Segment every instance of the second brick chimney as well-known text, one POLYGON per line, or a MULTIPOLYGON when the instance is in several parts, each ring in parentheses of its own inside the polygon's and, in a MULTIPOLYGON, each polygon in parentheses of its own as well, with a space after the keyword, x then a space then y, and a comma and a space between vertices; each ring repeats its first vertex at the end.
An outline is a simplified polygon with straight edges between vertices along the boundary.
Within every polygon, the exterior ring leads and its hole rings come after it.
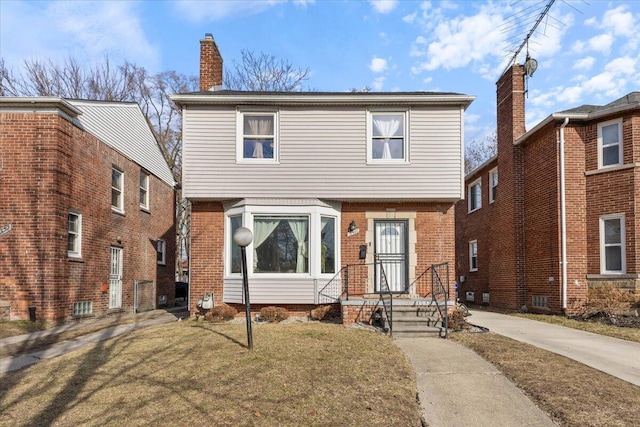
POLYGON ((213 90, 222 86, 223 80, 222 76, 223 64, 223 60, 213 37, 211 33, 206 33, 204 38, 200 42, 201 47, 200 52, 200 91, 206 91, 213 90))

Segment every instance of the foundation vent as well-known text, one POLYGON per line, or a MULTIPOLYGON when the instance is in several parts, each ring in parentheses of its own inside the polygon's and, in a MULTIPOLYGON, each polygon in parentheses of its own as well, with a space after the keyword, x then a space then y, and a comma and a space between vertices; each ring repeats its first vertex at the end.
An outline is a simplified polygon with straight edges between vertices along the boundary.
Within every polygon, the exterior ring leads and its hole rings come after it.
POLYGON ((537 308, 543 308, 547 309, 548 307, 548 296, 535 296, 535 294, 532 298, 532 307, 537 308))

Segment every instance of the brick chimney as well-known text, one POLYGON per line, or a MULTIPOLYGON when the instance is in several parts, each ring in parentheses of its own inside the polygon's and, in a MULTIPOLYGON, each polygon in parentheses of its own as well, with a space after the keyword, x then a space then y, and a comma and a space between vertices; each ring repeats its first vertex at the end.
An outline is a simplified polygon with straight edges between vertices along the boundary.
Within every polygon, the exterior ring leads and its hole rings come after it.
POLYGON ((200 42, 201 46, 200 53, 200 91, 208 91, 222 86, 223 82, 222 74, 223 66, 223 60, 213 37, 211 33, 206 33, 204 38, 200 42))
POLYGON ((524 67, 514 63, 500 78, 497 83, 497 143, 498 153, 499 195, 494 204, 491 232, 505 237, 500 240, 499 247, 492 248, 491 261, 492 269, 489 280, 492 303, 505 308, 518 309, 527 303, 527 299, 524 274, 524 266, 525 255, 524 244, 523 149, 522 145, 514 146, 514 141, 525 132, 525 80, 524 67))

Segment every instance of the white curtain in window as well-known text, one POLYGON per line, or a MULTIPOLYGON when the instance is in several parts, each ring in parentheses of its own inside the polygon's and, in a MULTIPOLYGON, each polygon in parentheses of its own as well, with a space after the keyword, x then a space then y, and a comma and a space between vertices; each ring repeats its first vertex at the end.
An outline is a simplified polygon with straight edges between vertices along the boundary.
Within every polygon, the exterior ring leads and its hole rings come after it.
MULTIPOLYGON (((249 127, 252 135, 261 135, 261 136, 273 134, 272 123, 271 117, 255 117, 248 120, 249 127)), ((263 158, 263 140, 257 140, 255 143, 254 150, 252 156, 254 158, 263 158)))
POLYGON ((298 244, 297 247, 297 258, 296 273, 302 273, 306 272, 306 260, 308 256, 307 243, 304 241, 307 236, 307 220, 303 219, 289 219, 288 222, 291 229, 298 244))
POLYGON ((254 257, 253 261, 254 271, 257 266, 258 262, 257 250, 267 239, 271 235, 278 225, 280 221, 276 219, 254 219, 254 228, 253 232, 254 234, 254 249, 253 253, 254 257))
POLYGON ((389 140, 395 135, 399 128, 401 123, 401 119, 389 118, 382 119, 374 119, 373 121, 374 125, 380 134, 380 136, 384 138, 384 143, 382 159, 390 159, 392 158, 389 145, 389 140))

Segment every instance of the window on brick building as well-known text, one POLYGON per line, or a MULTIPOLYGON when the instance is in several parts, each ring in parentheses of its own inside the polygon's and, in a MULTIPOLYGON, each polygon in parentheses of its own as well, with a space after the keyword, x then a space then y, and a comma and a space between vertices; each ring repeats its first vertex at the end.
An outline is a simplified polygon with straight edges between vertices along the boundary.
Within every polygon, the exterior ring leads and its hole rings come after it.
POLYGON ((144 209, 149 209, 149 174, 141 170, 140 175, 140 207, 144 209))
POLYGON ((277 163, 278 159, 278 113, 273 111, 255 112, 238 112, 237 129, 238 129, 237 154, 238 161, 245 162, 268 163, 277 163))
POLYGON ((614 214, 600 217, 600 248, 601 274, 626 274, 625 232, 625 214, 614 214))
POLYGON ((496 167, 489 172, 489 203, 493 203, 496 197, 497 192, 498 180, 498 171, 496 167))
POLYGON ((478 251, 477 240, 474 240, 469 242, 469 261, 470 271, 478 271, 478 260, 477 255, 478 257, 478 251))
POLYGON ((367 157, 367 162, 372 163, 404 163, 408 162, 408 139, 406 136, 407 111, 368 111, 368 123, 367 130, 368 134, 367 157))
POLYGON ((598 124, 598 154, 599 168, 618 165, 623 164, 622 122, 623 120, 619 119, 598 124))
POLYGON ((124 173, 120 170, 115 167, 112 167, 112 181, 111 185, 112 189, 111 194, 111 203, 112 209, 118 212, 124 212, 123 194, 124 184, 124 173))
POLYGON ((68 257, 81 257, 81 247, 82 225, 82 215, 71 211, 68 215, 68 257))
POLYGON ((163 239, 158 239, 157 242, 157 263, 160 265, 166 265, 166 241, 163 239))
POLYGON ((481 180, 480 178, 475 181, 468 186, 468 211, 469 213, 474 211, 480 209, 482 204, 482 199, 481 180))

